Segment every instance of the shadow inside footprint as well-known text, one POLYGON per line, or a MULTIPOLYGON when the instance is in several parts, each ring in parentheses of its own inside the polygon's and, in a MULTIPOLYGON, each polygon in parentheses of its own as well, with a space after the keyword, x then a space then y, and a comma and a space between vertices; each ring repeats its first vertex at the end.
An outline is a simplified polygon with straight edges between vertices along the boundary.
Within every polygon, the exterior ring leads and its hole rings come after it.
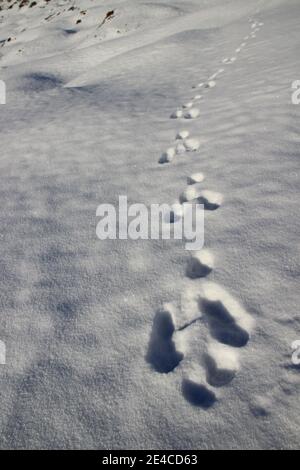
POLYGON ((214 393, 206 388, 203 384, 197 384, 197 383, 187 379, 184 379, 182 385, 182 392, 185 399, 195 406, 201 407, 207 409, 211 407, 216 401, 216 397, 214 393))
POLYGON ((203 205, 205 210, 212 211, 213 211, 217 210, 220 206, 220 204, 216 203, 210 201, 204 197, 198 197, 197 199, 197 203, 203 205))
POLYGON ((234 378, 236 374, 236 370, 223 368, 218 368, 216 362, 209 355, 205 354, 204 357, 204 362, 206 370, 206 379, 208 383, 212 386, 217 387, 221 387, 231 382, 234 378))
POLYGON ((158 373, 168 373, 175 369, 184 357, 182 353, 176 351, 176 348, 172 337, 175 330, 172 318, 170 313, 166 311, 159 311, 155 316, 153 323, 153 326, 146 359, 158 373))
POLYGON ((221 301, 211 301, 203 300, 200 306, 202 310, 207 316, 208 321, 211 334, 213 337, 222 343, 235 347, 242 347, 246 345, 249 340, 249 333, 236 324, 230 313, 226 308, 221 301))

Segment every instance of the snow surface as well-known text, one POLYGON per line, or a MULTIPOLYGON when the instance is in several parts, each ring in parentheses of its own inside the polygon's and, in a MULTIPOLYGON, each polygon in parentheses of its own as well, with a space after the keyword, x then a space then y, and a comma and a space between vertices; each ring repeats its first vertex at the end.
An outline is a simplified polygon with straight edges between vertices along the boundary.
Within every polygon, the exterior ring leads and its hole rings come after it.
POLYGON ((0 2, 0 79, 7 83, 7 104, 0 106, 1 152, 0 339, 6 343, 7 362, 0 366, 0 448, 182 449, 297 448, 299 444, 300 406, 300 370, 291 363, 291 343, 300 337, 299 296, 300 259, 299 254, 299 107, 291 104, 291 83, 299 78, 299 0, 54 0, 21 7, 13 0, 0 2), (172 203, 183 194, 206 202, 204 254, 186 252, 182 241, 99 241, 96 236, 96 207, 101 203, 117 204, 119 195, 128 195, 128 202, 172 203), (171 155, 162 166, 158 163, 162 155, 171 155))

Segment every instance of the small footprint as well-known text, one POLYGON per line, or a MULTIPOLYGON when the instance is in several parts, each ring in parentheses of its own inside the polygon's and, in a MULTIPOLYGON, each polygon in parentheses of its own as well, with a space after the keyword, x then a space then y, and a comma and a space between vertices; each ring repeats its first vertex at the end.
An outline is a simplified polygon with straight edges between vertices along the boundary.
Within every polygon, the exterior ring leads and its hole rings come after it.
POLYGON ((203 249, 194 253, 191 257, 189 261, 187 269, 187 273, 186 273, 189 278, 194 279, 204 277, 208 275, 212 271, 214 267, 214 256, 209 250, 203 249))
POLYGON ((200 189, 197 185, 194 185, 187 187, 180 196, 179 200, 180 200, 181 203, 188 202, 195 200, 201 195, 201 187, 200 189))
POLYGON ((176 149, 173 147, 171 147, 165 151, 161 156, 159 160, 159 162, 160 164, 169 163, 174 159, 176 153, 176 149))
POLYGON ((188 185, 192 185, 194 184, 203 182, 205 178, 204 174, 201 172, 197 172, 199 173, 194 173, 191 175, 187 177, 187 183, 188 185))
POLYGON ((193 107, 193 102, 189 102, 187 103, 186 103, 182 106, 184 109, 188 109, 193 107))
POLYGON ((172 113, 170 117, 173 119, 183 118, 181 117, 183 117, 183 113, 182 109, 178 109, 172 113))
POLYGON ((226 385, 232 381, 236 375, 239 370, 240 366, 238 357, 235 350, 229 347, 216 342, 214 342, 208 345, 207 351, 204 355, 203 360, 206 371, 206 379, 208 384, 215 387, 220 387, 226 385))
POLYGON ((176 140, 183 140, 189 137, 190 133, 188 130, 183 130, 179 132, 178 132, 176 136, 176 140))
MULTIPOLYGON (((216 404, 217 398, 214 388, 223 387, 232 381, 240 369, 240 365, 237 350, 247 344, 254 323, 252 319, 239 303, 220 286, 214 283, 204 280, 201 284, 196 295, 198 302, 198 315, 176 329, 171 304, 167 304, 155 316, 146 359, 158 373, 168 373, 175 370, 184 359, 187 352, 185 347, 185 354, 178 349, 179 342, 184 345, 187 338, 191 339, 196 330, 190 329, 195 322, 201 322, 201 326, 207 327, 210 336, 206 345, 204 344, 203 354, 198 359, 198 366, 192 356, 192 363, 187 359, 188 370, 182 382, 182 393, 185 399, 192 405, 207 409, 216 404), (184 339, 181 343, 181 334, 187 334, 184 339), (176 342, 173 340, 176 334, 176 342)), ((194 259, 198 259, 197 269, 201 269, 205 265, 211 265, 213 258, 210 252, 203 250, 205 256, 199 257, 200 253, 193 255, 194 259)), ((196 270, 196 276, 204 274, 196 270)))
POLYGON ((214 88, 216 85, 216 81, 212 80, 208 81, 205 85, 205 88, 214 88))
POLYGON ((189 379, 184 379, 182 383, 182 393, 186 400, 192 404, 192 405, 201 407, 207 409, 211 407, 216 401, 216 397, 213 391, 209 390, 206 386, 193 381, 189 379))
POLYGON ((205 209, 210 210, 212 211, 217 209, 222 205, 223 201, 223 195, 220 193, 208 190, 202 190, 197 197, 198 203, 204 205, 205 209))
POLYGON ((176 153, 177 155, 181 155, 185 153, 186 152, 186 148, 183 142, 181 140, 180 142, 176 144, 176 153))
POLYGON ((200 144, 201 145, 199 140, 194 138, 188 138, 184 140, 184 145, 187 151, 196 151, 200 148, 200 144))
POLYGON ((189 109, 184 115, 184 118, 187 119, 195 119, 200 116, 200 111, 199 109, 194 107, 194 108, 189 109))

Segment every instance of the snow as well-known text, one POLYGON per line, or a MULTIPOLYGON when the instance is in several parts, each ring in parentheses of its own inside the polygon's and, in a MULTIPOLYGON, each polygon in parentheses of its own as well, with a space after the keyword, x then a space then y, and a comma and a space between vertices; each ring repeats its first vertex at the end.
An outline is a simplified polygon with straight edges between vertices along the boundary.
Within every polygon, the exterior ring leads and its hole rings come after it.
POLYGON ((35 7, 0 2, 0 79, 6 83, 6 104, 0 104, 1 251, 0 262, 0 339, 6 346, 6 365, 0 364, 0 448, 171 449, 262 449, 299 448, 300 390, 299 366, 293 365, 291 344, 300 337, 299 304, 299 106, 291 104, 291 84, 299 78, 299 0, 82 0, 38 0, 35 7), (98 240, 96 209, 100 203, 117 204, 119 195, 127 195, 129 203, 169 203, 190 199, 205 205, 205 250, 191 255, 180 240, 98 240), (158 164, 162 154, 169 164, 158 164))

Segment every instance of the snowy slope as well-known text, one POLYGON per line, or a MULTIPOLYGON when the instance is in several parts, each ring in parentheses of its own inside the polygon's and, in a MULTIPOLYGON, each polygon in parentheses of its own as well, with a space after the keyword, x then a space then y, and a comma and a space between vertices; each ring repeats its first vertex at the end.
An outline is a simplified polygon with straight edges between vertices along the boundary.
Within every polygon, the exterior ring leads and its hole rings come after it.
POLYGON ((291 83, 299 78, 299 2, 295 0, 151 0, 74 0, 39 0, 33 5, 0 1, 0 77, 7 85, 7 105, 0 105, 1 250, 0 261, 0 337, 7 347, 7 365, 0 365, 0 448, 155 448, 160 449, 245 448, 298 448, 300 371, 291 361, 291 343, 300 338, 299 301, 299 107, 291 103, 291 83), (205 251, 197 257, 185 250, 183 241, 99 241, 96 236, 96 207, 101 203, 117 203, 119 195, 127 194, 129 202, 172 203, 186 197, 187 178, 202 171, 206 179, 192 186, 197 197, 220 195, 220 207, 205 211, 205 251), (158 163, 164 150, 178 146, 175 135, 187 129, 198 150, 176 155, 170 163, 158 163), (170 118, 179 109, 187 118, 192 109, 200 110, 196 119, 170 118))

